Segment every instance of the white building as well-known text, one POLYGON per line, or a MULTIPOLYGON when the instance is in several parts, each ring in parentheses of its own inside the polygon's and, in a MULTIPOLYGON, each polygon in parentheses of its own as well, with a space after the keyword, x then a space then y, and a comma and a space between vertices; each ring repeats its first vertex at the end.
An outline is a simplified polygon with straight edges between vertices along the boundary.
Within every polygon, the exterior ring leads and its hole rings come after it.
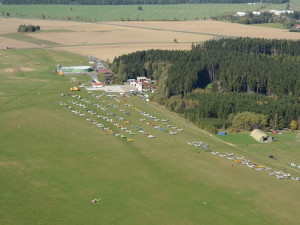
POLYGON ((242 17, 246 15, 246 13, 244 12, 238 12, 237 11, 236 16, 238 16, 242 17))
POLYGON ((129 84, 137 88, 139 92, 140 91, 141 91, 145 89, 145 87, 148 87, 149 88, 151 84, 151 80, 145 77, 137 77, 137 80, 130 79, 128 80, 129 84))
POLYGON ((281 11, 277 10, 270 10, 270 13, 272 13, 278 16, 280 16, 280 15, 285 13, 289 14, 293 13, 293 11, 285 10, 281 11))
POLYGON ((253 15, 257 15, 257 16, 261 15, 261 12, 255 11, 252 12, 253 15))

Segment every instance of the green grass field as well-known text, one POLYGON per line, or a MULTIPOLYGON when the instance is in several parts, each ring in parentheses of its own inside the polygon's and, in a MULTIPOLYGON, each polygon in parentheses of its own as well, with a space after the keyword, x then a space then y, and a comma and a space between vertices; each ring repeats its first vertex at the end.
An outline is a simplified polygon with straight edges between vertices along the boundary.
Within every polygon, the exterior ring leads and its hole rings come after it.
MULTIPOLYGON (((45 40, 39 39, 32 37, 29 36, 22 33, 10 33, 2 35, 2 36, 13 39, 17 40, 31 43, 44 46, 51 47, 56 47, 60 45, 61 44, 45 40)), ((58 31, 54 31, 50 30, 49 32, 56 32, 58 31)), ((43 32, 42 30, 41 32, 43 32)))
POLYGON ((290 10, 300 11, 300 0, 290 0, 290 10))
MULTIPOLYGON (((72 17, 72 20, 91 21, 104 21, 132 20, 196 20, 205 18, 207 19, 213 16, 240 11, 251 11, 258 10, 266 5, 264 4, 251 5, 243 4, 188 4, 180 5, 174 4, 176 5, 142 5, 143 10, 137 10, 138 5, 105 5, 99 6, 75 5, 69 6, 71 5, 1 5, 1 12, 8 13, 13 17, 41 18, 41 15, 44 15, 46 19, 61 19, 65 20, 72 17)), ((274 5, 273 4, 268 6, 268 8, 277 9, 285 8, 286 4, 274 5)))
MULTIPOLYGON (((87 84, 91 78, 84 76, 76 76, 77 82, 71 83, 71 76, 58 76, 52 73, 57 64, 64 65, 88 65, 87 58, 56 51, 41 49, 32 50, 0 50, 0 138, 1 148, 0 174, 1 178, 0 191, 0 207, 1 224, 79 224, 120 224, 124 225, 141 224, 261 224, 266 225, 299 224, 299 182, 287 179, 279 180, 262 172, 256 171, 187 144, 187 142, 198 140, 210 144, 211 151, 228 152, 247 158, 260 164, 267 165, 300 177, 300 170, 289 166, 287 162, 292 161, 300 165, 299 146, 294 133, 278 136, 278 141, 267 145, 256 143, 243 134, 229 135, 221 140, 192 125, 179 116, 153 103, 148 103, 139 97, 126 97, 126 102, 121 104, 105 96, 98 100, 91 94, 84 90, 72 94, 78 94, 91 102, 86 104, 89 110, 104 115, 108 112, 113 112, 131 122, 127 127, 133 130, 132 125, 138 126, 157 137, 151 139, 136 131, 136 135, 130 135, 124 131, 120 131, 110 123, 86 112, 84 117, 77 116, 67 107, 56 104, 60 102, 74 105, 74 109, 85 111, 69 101, 79 101, 70 96, 61 97, 61 93, 68 93, 70 88, 80 82, 87 84), (135 108, 144 111, 160 118, 167 118, 169 123, 185 130, 173 136, 155 129, 144 121, 135 108), (116 131, 134 139, 132 143, 108 133, 85 119, 92 118, 116 131), (90 103, 101 104, 110 110, 104 112, 90 103), (269 151, 278 157, 276 161, 268 158, 269 151), (34 69, 31 71, 20 71, 20 66, 34 69), (95 198, 102 198, 96 205, 90 202, 95 198), (120 109, 128 111, 131 115, 123 114, 120 109), (110 104, 117 104, 119 108, 113 108, 110 104), (9 68, 17 72, 5 72, 9 68)), ((157 125, 165 126, 160 121, 157 125)))
POLYGON ((275 28, 284 29, 288 29, 282 24, 268 23, 264 23, 260 24, 251 24, 251 26, 255 26, 266 27, 275 28))

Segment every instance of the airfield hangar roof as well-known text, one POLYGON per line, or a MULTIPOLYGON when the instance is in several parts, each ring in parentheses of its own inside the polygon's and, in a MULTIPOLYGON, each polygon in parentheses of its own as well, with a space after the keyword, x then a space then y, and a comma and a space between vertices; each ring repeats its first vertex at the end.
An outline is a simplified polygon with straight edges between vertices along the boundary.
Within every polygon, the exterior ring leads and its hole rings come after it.
POLYGON ((260 142, 267 143, 267 142, 271 142, 272 140, 272 138, 270 137, 265 133, 259 129, 254 129, 250 134, 254 139, 260 142))

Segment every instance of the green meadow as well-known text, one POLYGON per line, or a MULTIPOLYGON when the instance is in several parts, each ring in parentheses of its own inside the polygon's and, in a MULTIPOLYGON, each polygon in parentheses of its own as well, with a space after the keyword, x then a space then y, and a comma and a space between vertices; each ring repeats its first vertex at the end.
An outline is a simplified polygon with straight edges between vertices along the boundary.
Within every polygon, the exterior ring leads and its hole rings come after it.
POLYGON ((260 24, 251 24, 251 26, 267 27, 273 28, 286 29, 287 29, 283 24, 269 23, 262 23, 260 24))
MULTIPOLYGON (((299 214, 300 182, 289 179, 279 180, 263 171, 259 172, 230 160, 216 156, 205 150, 188 145, 187 142, 200 141, 210 145, 208 149, 222 153, 228 152, 272 168, 289 172, 295 177, 300 177, 300 169, 289 166, 287 162, 292 161, 299 165, 300 161, 296 133, 288 133, 278 137, 278 141, 269 145, 256 143, 246 134, 234 134, 220 138, 212 135, 194 126, 179 116, 154 103, 149 103, 137 96, 117 97, 124 102, 120 103, 101 92, 88 93, 85 89, 72 93, 69 89, 80 82, 89 85, 90 80, 88 76, 76 76, 73 81, 71 76, 58 76, 52 72, 58 64, 67 66, 76 65, 88 65, 88 59, 77 55, 44 49, 20 50, 0 50, 0 179, 0 207, 1 224, 52 224, 111 224, 115 225, 150 224, 240 224, 247 225, 260 224, 265 225, 298 224, 300 218, 299 214), (143 118, 137 109, 162 119, 168 119, 168 123, 184 130, 175 135, 159 131, 150 124, 155 122, 143 118), (106 115, 115 112, 114 120, 137 134, 131 135, 95 115, 90 114, 73 102, 82 103, 98 115, 106 115), (135 141, 129 142, 102 129, 87 120, 88 117, 135 141), (156 137, 151 139, 135 130, 132 126, 139 127, 156 137), (71 112, 77 109, 86 114, 83 118, 71 112), (132 124, 127 125, 121 120, 116 119, 117 114, 132 124), (107 112, 97 108, 95 103, 107 107, 107 112), (275 161, 267 156, 271 153, 279 158, 275 161), (90 102, 86 103, 78 99, 78 95, 90 102), (91 199, 102 199, 93 205, 91 199), (103 95, 98 100, 94 95, 103 95), (70 109, 64 104, 75 108, 70 109), (115 109, 111 104, 118 105, 115 109), (61 93, 67 94, 61 98, 61 93)), ((166 128, 166 124, 158 120, 155 124, 166 128)))
POLYGON ((290 0, 290 10, 292 10, 299 11, 300 9, 300 0, 290 0))
MULTIPOLYGON (((22 33, 6 33, 8 34, 3 34, 4 37, 17 40, 31 43, 44 46, 51 47, 56 47, 60 45, 61 44, 45 40, 39 39, 32 37, 29 36, 22 33)), ((48 32, 60 32, 56 30, 52 31, 52 30, 48 32)), ((43 32, 45 31, 40 31, 43 32)))
MULTIPOLYGON (((264 7, 266 4, 249 5, 245 4, 175 4, 173 5, 142 5, 142 10, 138 10, 138 5, 98 5, 94 6, 84 5, 0 5, 0 12, 9 13, 11 17, 42 18, 48 19, 69 20, 67 19, 82 21, 108 21, 131 20, 190 20, 207 19, 211 17, 227 13, 232 13, 240 11, 251 11, 258 10, 264 7)), ((274 5, 275 9, 287 6, 273 4, 268 6, 271 9, 274 5)))

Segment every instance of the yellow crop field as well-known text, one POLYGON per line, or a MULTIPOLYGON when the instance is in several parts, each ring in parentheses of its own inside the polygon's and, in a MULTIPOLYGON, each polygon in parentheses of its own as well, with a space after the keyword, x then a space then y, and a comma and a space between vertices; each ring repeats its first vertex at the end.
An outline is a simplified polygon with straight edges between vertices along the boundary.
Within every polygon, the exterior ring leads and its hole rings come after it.
POLYGON ((33 41, 30 43, 20 40, 9 39, 3 35, 16 32, 19 24, 29 24, 38 25, 42 28, 40 32, 26 34, 26 36, 35 40, 42 40, 57 43, 57 46, 47 46, 55 49, 77 53, 85 55, 91 55, 99 58, 112 60, 117 56, 140 50, 157 49, 171 49, 190 50, 192 43, 199 43, 213 38, 225 36, 236 37, 252 37, 272 39, 299 39, 299 34, 290 32, 285 29, 269 28, 252 26, 216 21, 126 21, 110 22, 88 23, 68 21, 36 20, 27 20, 0 18, 1 29, 0 34, 0 48, 6 48, 8 45, 17 48, 29 48, 40 46, 33 41))

